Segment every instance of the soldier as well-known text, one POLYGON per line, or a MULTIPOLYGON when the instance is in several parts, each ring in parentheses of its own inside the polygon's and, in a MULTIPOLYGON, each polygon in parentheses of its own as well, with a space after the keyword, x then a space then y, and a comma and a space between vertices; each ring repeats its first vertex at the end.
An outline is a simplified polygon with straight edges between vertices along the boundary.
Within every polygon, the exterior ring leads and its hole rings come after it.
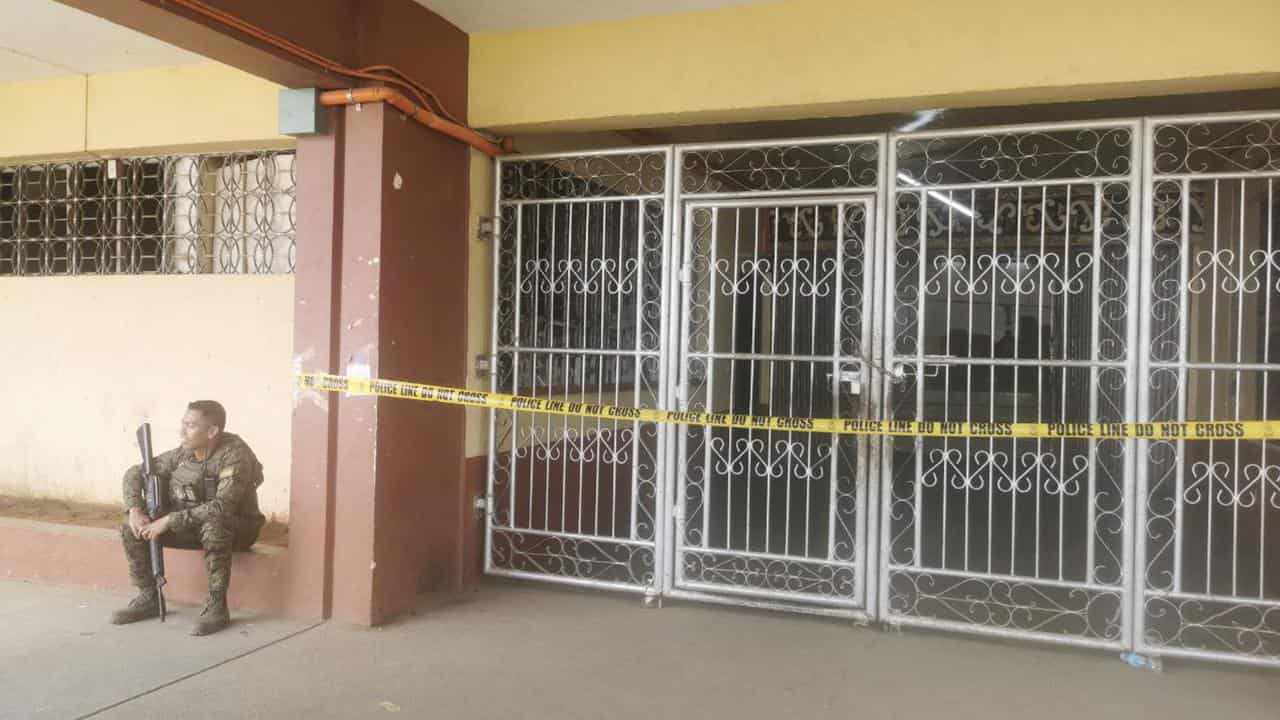
POLYGON ((166 548, 203 549, 208 581, 208 601, 190 634, 203 636, 224 629, 229 623, 227 593, 231 571, 231 552, 248 550, 256 540, 265 519, 259 510, 256 490, 263 480, 262 467, 249 447, 240 437, 225 431, 226 413, 221 404, 208 400, 191 401, 181 423, 181 446, 153 458, 154 473, 168 485, 168 514, 154 520, 147 516, 140 465, 134 465, 123 477, 123 496, 128 515, 121 532, 131 580, 140 591, 127 607, 112 613, 113 624, 127 624, 159 615, 159 603, 150 565, 149 540, 159 536, 166 548))

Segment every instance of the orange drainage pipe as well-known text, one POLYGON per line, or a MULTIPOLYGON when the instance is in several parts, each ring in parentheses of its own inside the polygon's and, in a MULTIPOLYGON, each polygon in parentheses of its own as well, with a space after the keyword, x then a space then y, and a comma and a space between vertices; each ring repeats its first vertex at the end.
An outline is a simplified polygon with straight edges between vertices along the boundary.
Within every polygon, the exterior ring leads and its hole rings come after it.
POLYGON ((319 101, 322 106, 338 106, 382 102, 391 105, 423 126, 457 139, 493 157, 512 152, 513 148, 510 138, 505 138, 499 143, 495 143, 469 127, 453 122, 417 105, 408 97, 396 89, 384 87, 364 87, 320 92, 319 101))

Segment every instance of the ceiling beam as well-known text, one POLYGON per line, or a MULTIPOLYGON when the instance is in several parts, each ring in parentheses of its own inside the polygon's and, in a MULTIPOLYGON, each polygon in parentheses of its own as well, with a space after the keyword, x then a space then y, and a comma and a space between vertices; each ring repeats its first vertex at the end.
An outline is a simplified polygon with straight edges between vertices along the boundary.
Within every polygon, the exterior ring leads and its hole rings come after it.
MULTIPOLYGON (((467 104, 467 73, 457 70, 457 58, 468 56, 469 36, 438 15, 413 0, 381 0, 372 3, 349 0, 200 0, 203 4, 321 56, 330 63, 355 69, 376 65, 390 65, 432 90, 452 116, 465 124, 467 104)), ((312 87, 335 89, 370 84, 367 80, 355 79, 333 71, 326 71, 291 54, 168 0, 57 0, 69 5, 216 61, 288 87, 312 87)))
MULTIPOLYGON (((56 0, 62 3, 226 65, 234 67, 287 87, 344 87, 351 82, 302 63, 282 51, 267 46, 161 0, 56 0)), ((317 38, 307 36, 309 28, 318 23, 321 13, 296 12, 298 17, 310 17, 311 21, 284 30, 293 42, 309 47, 317 38)), ((256 3, 258 7, 268 8, 291 3, 256 3)), ((245 19, 254 22, 256 13, 251 13, 245 19)), ((336 22, 339 18, 329 17, 336 22)))

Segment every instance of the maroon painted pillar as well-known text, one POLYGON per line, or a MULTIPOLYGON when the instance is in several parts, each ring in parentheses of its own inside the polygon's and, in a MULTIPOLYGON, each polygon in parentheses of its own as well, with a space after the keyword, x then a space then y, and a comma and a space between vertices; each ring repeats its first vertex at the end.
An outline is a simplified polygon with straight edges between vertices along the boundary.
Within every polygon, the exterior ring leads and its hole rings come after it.
MULTIPOLYGON (((388 106, 370 105, 345 110, 339 361, 340 372, 458 386, 465 382, 465 360, 467 148, 442 135, 425 131, 388 106)), ((462 586, 461 520, 465 511, 463 410, 397 399, 344 397, 338 414, 333 559, 333 617, 350 622, 373 625, 414 607, 421 591, 454 592, 462 586)))
MULTIPOLYGON (((296 163, 297 232, 300 247, 295 265, 294 318, 294 356, 297 371, 328 373, 337 371, 340 283, 338 264, 342 252, 343 114, 330 110, 330 131, 327 135, 302 138, 298 141, 296 163)), ((294 616, 322 618, 330 615, 332 583, 333 498, 335 478, 336 429, 340 399, 334 394, 295 390, 292 429, 290 504, 290 541, 286 606, 294 616)))

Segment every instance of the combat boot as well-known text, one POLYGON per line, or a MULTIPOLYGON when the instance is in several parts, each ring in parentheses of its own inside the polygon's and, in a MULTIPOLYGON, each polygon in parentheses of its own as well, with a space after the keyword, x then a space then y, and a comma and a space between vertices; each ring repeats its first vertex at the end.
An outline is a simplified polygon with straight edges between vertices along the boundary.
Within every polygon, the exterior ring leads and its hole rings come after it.
POLYGON ((200 636, 212 634, 225 629, 230 623, 229 611, 226 601, 225 595, 218 596, 210 595, 205 606, 190 633, 194 636, 200 636))
POLYGON ((117 625, 128 624, 147 619, 158 617, 160 613, 157 590, 153 587, 141 589, 139 593, 126 607, 112 612, 111 623, 117 625))

